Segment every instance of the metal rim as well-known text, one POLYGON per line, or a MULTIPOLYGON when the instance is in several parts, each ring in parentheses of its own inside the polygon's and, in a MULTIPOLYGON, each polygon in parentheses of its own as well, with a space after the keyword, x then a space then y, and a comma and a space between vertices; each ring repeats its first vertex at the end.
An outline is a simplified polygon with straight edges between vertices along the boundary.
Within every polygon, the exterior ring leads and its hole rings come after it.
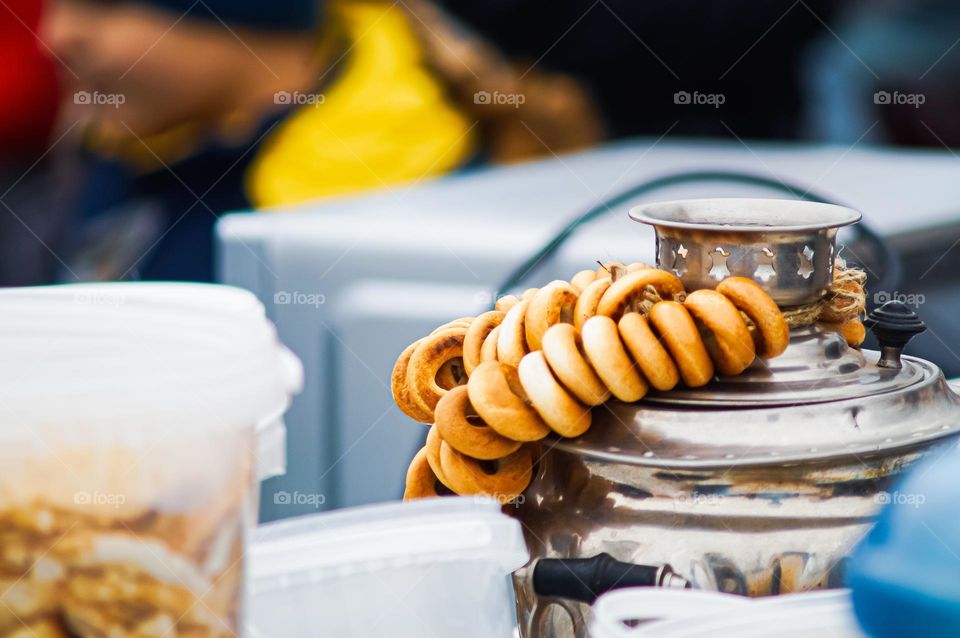
POLYGON ((859 211, 838 205, 798 200, 767 198, 708 198, 704 199, 669 200, 636 206, 630 209, 629 215, 633 220, 650 225, 669 228, 721 232, 743 232, 761 234, 781 232, 812 232, 846 226, 859 222, 862 216, 859 211), (796 209, 790 211, 791 216, 798 218, 796 223, 765 224, 761 221, 738 221, 746 218, 749 212, 777 211, 783 213, 788 209, 796 209), (670 215, 676 215, 678 211, 694 213, 704 221, 674 220, 670 215), (726 218, 731 219, 729 223, 722 222, 726 218))
MULTIPOLYGON (((705 471, 792 465, 812 463, 828 463, 850 458, 900 454, 917 447, 926 447, 939 440, 960 436, 960 424, 948 429, 932 428, 923 436, 903 437, 889 444, 877 446, 873 443, 847 446, 843 448, 826 449, 816 452, 795 453, 786 452, 775 456, 757 455, 723 459, 715 457, 690 459, 679 457, 638 457, 601 449, 584 449, 573 444, 577 439, 566 439, 552 435, 546 437, 551 449, 597 461, 635 466, 688 471, 692 470, 705 471)), ((924 387, 943 383, 948 391, 952 391, 939 369, 924 360, 904 355, 904 359, 918 364, 925 372, 925 378, 914 384, 883 394, 892 397, 915 391, 924 387)), ((849 404, 858 405, 862 398, 826 402, 840 405, 849 404)), ((758 409, 771 409, 771 406, 757 406, 758 409)), ((736 410, 745 408, 731 407, 736 410)))

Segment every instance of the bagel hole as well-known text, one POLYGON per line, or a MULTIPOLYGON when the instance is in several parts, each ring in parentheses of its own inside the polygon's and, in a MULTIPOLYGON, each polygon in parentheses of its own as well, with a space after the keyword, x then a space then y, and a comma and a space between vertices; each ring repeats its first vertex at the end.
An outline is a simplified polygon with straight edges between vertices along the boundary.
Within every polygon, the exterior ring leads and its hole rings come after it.
POLYGON ((467 377, 462 357, 456 357, 447 361, 439 368, 435 377, 436 384, 441 388, 445 390, 450 390, 467 382, 467 377))
POLYGON ((438 478, 434 478, 434 490, 438 496, 454 496, 457 494, 454 492, 440 481, 438 478))
POLYGON ((565 304, 561 307, 558 321, 561 323, 574 324, 575 304, 565 304))
POLYGON ((475 414, 467 414, 465 417, 466 422, 470 425, 477 428, 486 427, 486 423, 479 415, 475 414))
POLYGON ((488 475, 493 475, 497 473, 499 467, 497 460, 477 460, 478 465, 483 472, 488 475))

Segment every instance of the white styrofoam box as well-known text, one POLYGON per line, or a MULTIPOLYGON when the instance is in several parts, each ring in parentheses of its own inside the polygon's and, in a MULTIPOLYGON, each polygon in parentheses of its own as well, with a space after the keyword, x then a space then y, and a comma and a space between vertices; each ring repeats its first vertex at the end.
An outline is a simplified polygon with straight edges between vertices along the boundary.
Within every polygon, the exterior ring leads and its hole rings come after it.
MULTIPOLYGON (((307 383, 287 415, 289 456, 287 475, 265 483, 264 516, 268 519, 313 511, 320 503, 324 507, 388 500, 401 494, 402 474, 396 473, 421 442, 424 432, 391 406, 387 387, 394 358, 407 344, 446 320, 473 312, 477 305, 437 302, 453 289, 488 290, 576 215, 635 183, 677 171, 712 169, 742 170, 803 185, 863 211, 865 221, 886 234, 936 224, 960 202, 960 180, 956 180, 956 159, 948 152, 745 142, 677 143, 640 140, 544 161, 472 172, 410 186, 293 207, 289 211, 225 216, 219 224, 220 276, 224 282, 250 289, 264 302, 283 339, 304 361, 307 383), (303 504, 272 503, 278 491, 322 494, 324 499, 305 499, 303 504), (393 283, 400 297, 381 304, 363 291, 393 283), (357 434, 370 430, 360 443, 357 434), (408 306, 421 308, 411 315, 408 306)), ((598 260, 653 261, 653 231, 627 219, 625 205, 579 232, 530 276, 531 285, 570 275, 598 260)), ((704 196, 785 196, 762 188, 715 183, 670 187, 638 201, 704 196)))
POLYGON ((425 636, 476 638, 511 638, 516 624, 516 605, 510 574, 529 560, 519 522, 502 514, 497 504, 470 498, 435 498, 400 504, 369 506, 313 515, 263 526, 256 531, 249 556, 245 635, 249 637, 314 638, 318 636, 361 637, 389 635, 396 638, 418 638, 425 636))

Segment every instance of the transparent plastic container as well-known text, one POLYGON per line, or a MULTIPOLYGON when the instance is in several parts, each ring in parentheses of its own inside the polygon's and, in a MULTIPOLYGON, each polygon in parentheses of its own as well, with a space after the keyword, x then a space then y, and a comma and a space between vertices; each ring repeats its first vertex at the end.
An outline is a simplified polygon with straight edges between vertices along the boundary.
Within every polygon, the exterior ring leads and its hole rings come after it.
POLYGON ((452 497, 339 510, 266 525, 257 530, 250 563, 248 635, 254 638, 281 636, 285 638, 314 638, 318 636, 416 638, 427 636, 466 638, 508 638, 515 634, 516 606, 511 574, 529 560, 519 522, 502 514, 497 503, 452 497))
POLYGON ((124 636, 234 636, 241 630, 246 543, 256 520, 259 477, 268 464, 259 462, 260 424, 277 422, 302 381, 298 364, 276 339, 275 330, 255 308, 216 311, 217 300, 242 299, 245 293, 217 287, 169 284, 154 298, 149 283, 3 290, 0 296, 0 513, 0 636, 25 629, 35 635, 124 636), (94 304, 89 292, 95 288, 103 291, 94 304))
POLYGON ((713 592, 690 590, 660 590, 649 588, 617 590, 600 597, 592 608, 589 629, 589 638, 770 638, 808 638, 812 636, 829 636, 833 638, 865 638, 858 628, 853 612, 849 590, 829 590, 754 599, 713 592))

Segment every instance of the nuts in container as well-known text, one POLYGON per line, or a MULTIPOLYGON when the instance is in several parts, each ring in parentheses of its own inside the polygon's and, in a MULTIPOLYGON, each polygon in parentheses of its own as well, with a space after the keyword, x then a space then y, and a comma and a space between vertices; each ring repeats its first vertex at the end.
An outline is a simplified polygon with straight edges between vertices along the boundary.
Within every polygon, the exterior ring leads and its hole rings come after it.
POLYGON ((0 421, 0 637, 220 637, 240 634, 246 536, 256 520, 258 498, 256 425, 283 413, 294 386, 291 365, 262 314, 257 320, 235 320, 172 300, 148 303, 149 291, 118 284, 114 294, 131 293, 124 304, 79 304, 68 294, 0 293, 0 421))

